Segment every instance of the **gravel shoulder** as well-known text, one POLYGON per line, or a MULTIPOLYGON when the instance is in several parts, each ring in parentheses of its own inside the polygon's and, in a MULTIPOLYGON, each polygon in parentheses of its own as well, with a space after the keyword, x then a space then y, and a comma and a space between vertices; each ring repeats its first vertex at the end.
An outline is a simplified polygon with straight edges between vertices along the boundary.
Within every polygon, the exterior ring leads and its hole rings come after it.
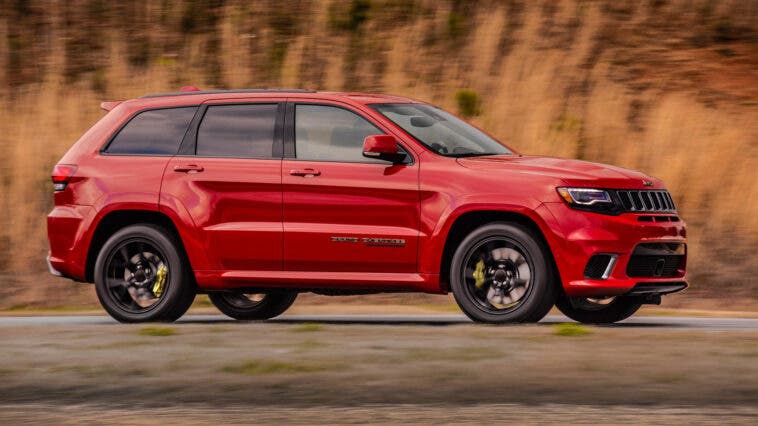
POLYGON ((576 409, 587 410, 587 419, 570 417, 581 424, 606 411, 643 421, 659 419, 655 413, 678 413, 694 422, 713 420, 751 423, 758 419, 758 330, 730 331, 590 327, 547 324, 498 327, 472 324, 412 325, 308 323, 230 323, 226 322, 135 325, 95 324, 0 327, 0 415, 0 420, 44 422, 92 417, 122 423, 178 423, 188 419, 215 424, 213 413, 230 413, 229 422, 247 422, 252 412, 265 414, 263 422, 285 421, 315 423, 341 420, 351 422, 393 421, 393 413, 407 411, 417 422, 444 423, 461 412, 469 419, 489 420, 500 410, 517 419, 525 412, 558 416, 576 409), (157 410, 165 415, 125 419, 118 414, 124 411, 149 413, 157 410), (308 421, 308 409, 319 414, 308 421), (32 410, 37 404, 45 409, 32 410))

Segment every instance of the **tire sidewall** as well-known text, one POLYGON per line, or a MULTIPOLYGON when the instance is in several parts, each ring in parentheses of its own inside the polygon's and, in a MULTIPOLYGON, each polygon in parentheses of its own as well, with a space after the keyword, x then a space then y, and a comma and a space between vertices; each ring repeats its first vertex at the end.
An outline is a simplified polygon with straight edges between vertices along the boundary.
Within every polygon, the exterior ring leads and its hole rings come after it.
POLYGON ((493 223, 478 228, 465 237, 456 250, 452 258, 450 283, 456 301, 465 314, 475 321, 495 323, 539 321, 553 305, 555 294, 552 276, 552 268, 545 248, 532 234, 529 230, 517 224, 505 223, 493 223), (500 237, 518 243, 519 248, 525 251, 524 255, 531 264, 531 278, 530 287, 519 305, 512 310, 497 314, 483 310, 476 301, 472 300, 465 281, 462 277, 465 266, 464 263, 471 249, 480 242, 492 237, 500 237))
POLYGON ((243 308, 230 304, 223 296, 223 292, 217 292, 209 293, 209 297, 212 303, 224 314, 234 319, 241 320, 264 320, 278 316, 288 309, 294 302, 298 294, 297 292, 293 292, 281 291, 282 292, 269 293, 258 303, 248 308, 243 308))
POLYGON ((604 308, 594 310, 582 309, 574 306, 571 302, 568 296, 562 295, 556 302, 556 307, 565 315, 576 322, 591 324, 609 324, 621 321, 631 316, 639 310, 642 304, 634 301, 627 297, 618 297, 610 303, 604 308))
POLYGON ((134 225, 119 230, 105 242, 97 257, 94 272, 96 292, 102 306, 112 317, 121 322, 163 321, 174 309, 181 298, 186 284, 186 267, 175 242, 167 236, 167 232, 158 227, 147 225, 134 225), (169 270, 169 276, 164 293, 158 302, 145 312, 135 313, 124 310, 113 298, 109 291, 105 280, 106 262, 113 251, 123 242, 134 238, 145 239, 156 246, 163 254, 169 270))

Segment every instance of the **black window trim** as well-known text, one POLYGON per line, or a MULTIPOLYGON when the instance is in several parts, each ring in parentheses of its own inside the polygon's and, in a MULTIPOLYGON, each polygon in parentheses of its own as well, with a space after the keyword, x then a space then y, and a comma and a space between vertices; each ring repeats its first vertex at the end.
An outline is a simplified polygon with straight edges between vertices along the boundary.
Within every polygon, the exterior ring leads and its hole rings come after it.
POLYGON ((262 99, 259 101, 245 101, 235 100, 232 102, 206 103, 199 105, 198 111, 190 123, 190 126, 181 143, 176 156, 181 157, 215 158, 228 159, 269 160, 281 161, 283 157, 283 140, 285 109, 285 102, 278 100, 270 100, 262 99), (197 150, 197 140, 199 127, 209 107, 214 106, 228 106, 230 105, 277 105, 275 120, 274 139, 273 143, 272 156, 268 157, 226 156, 198 156, 196 152, 197 150), (277 152, 276 156, 273 153, 275 148, 277 152))
POLYGON ((150 157, 174 157, 181 149, 184 139, 191 128, 199 110, 200 110, 201 105, 197 104, 191 105, 183 105, 141 109, 136 111, 121 125, 114 131, 111 134, 106 141, 101 147, 98 154, 104 156, 127 156, 150 157), (107 151, 110 146, 116 138, 127 125, 139 115, 145 112, 156 111, 170 109, 179 109, 182 108, 196 108, 195 114, 191 120, 179 145, 177 152, 172 154, 150 154, 128 153, 111 153, 107 151))
POLYGON ((360 111, 340 104, 321 101, 295 100, 288 100, 286 103, 286 115, 284 121, 285 126, 284 137, 284 159, 298 161, 331 163, 376 165, 385 167, 398 165, 407 166, 413 166, 416 160, 411 150, 404 146, 398 137, 387 130, 385 126, 369 117, 365 115, 360 111), (304 105, 325 106, 343 109, 356 115, 373 125, 385 134, 389 134, 395 137, 398 141, 398 147, 405 152, 409 161, 403 163, 395 164, 384 161, 382 163, 366 161, 344 161, 324 160, 302 159, 296 157, 295 124, 295 107, 298 105, 304 105))

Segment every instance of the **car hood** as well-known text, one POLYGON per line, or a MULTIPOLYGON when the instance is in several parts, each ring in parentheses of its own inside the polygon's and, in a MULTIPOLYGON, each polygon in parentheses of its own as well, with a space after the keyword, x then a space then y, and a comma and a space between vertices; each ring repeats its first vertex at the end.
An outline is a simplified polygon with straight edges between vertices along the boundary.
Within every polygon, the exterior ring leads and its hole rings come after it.
POLYGON ((460 165, 471 169, 489 172, 497 171, 553 177, 561 180, 568 186, 637 189, 663 189, 663 183, 658 179, 637 171, 622 168, 614 166, 577 160, 537 156, 504 155, 500 156, 489 156, 462 158, 457 160, 460 165))

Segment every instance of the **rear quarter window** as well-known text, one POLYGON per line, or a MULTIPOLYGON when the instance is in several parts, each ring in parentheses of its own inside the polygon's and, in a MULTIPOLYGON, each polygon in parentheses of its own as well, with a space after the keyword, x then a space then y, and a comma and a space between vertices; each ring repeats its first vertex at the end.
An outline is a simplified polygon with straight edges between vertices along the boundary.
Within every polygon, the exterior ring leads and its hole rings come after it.
POLYGON ((137 114, 124 126, 112 140, 104 151, 110 154, 159 155, 175 155, 198 107, 179 107, 144 111, 137 114))

